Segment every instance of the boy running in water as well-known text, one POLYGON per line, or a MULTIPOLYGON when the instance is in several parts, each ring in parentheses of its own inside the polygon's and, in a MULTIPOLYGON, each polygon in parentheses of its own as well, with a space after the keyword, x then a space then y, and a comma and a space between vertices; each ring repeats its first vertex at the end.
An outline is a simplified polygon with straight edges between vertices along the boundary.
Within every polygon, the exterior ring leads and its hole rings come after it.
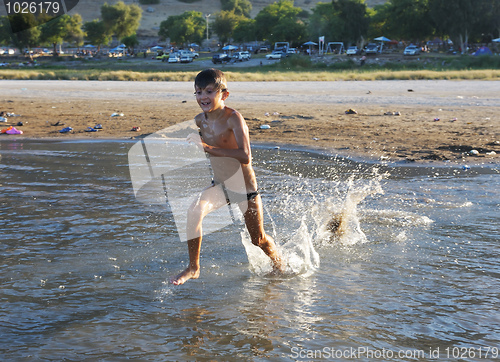
POLYGON ((225 106, 224 102, 229 96, 225 76, 222 71, 215 69, 206 69, 198 74, 195 80, 195 95, 202 112, 195 117, 195 121, 200 130, 200 136, 193 134, 188 137, 188 141, 195 143, 209 155, 214 175, 214 182, 201 193, 200 197, 191 205, 188 211, 187 235, 190 265, 182 272, 170 281, 175 285, 180 285, 191 279, 197 279, 200 274, 200 254, 202 239, 202 221, 207 214, 227 204, 229 200, 237 202, 244 216, 245 223, 253 244, 261 248, 270 259, 275 270, 282 270, 281 257, 272 238, 265 233, 263 222, 263 210, 261 198, 258 190, 256 177, 253 169, 248 127, 242 115, 234 109, 225 106), (234 174, 236 169, 241 167, 245 188, 244 192, 224 188, 222 184, 234 174), (234 164, 227 161, 234 160, 234 164))

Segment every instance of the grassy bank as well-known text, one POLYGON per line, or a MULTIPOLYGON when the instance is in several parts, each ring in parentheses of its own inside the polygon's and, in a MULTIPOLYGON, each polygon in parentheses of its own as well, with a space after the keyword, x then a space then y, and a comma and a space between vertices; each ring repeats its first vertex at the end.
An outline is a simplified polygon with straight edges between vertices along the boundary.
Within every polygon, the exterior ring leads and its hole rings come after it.
MULTIPOLYGON (((270 65, 247 67, 222 66, 230 81, 297 81, 402 80, 500 80, 500 57, 496 56, 486 57, 458 56, 423 56, 417 59, 394 57, 369 58, 365 65, 360 66, 359 62, 343 56, 329 57, 313 60, 308 57, 300 56, 288 58, 270 65)), ((168 69, 159 62, 147 62, 136 59, 120 61, 103 59, 99 61, 69 61, 41 62, 40 66, 34 68, 0 69, 0 79, 67 80, 135 81, 192 81, 199 70, 204 67, 211 66, 211 62, 196 62, 185 65, 170 65, 168 69)))
MULTIPOLYGON (((271 70, 264 72, 232 71, 225 71, 230 81, 349 81, 396 80, 500 80, 500 70, 479 70, 445 71, 422 70, 410 71, 406 70, 400 71, 342 71, 338 72, 320 71, 310 71, 271 70)), ((112 81, 193 81, 197 71, 146 72, 128 71, 71 70, 55 70, 32 69, 28 70, 0 70, 0 79, 37 80, 89 80, 112 81)))

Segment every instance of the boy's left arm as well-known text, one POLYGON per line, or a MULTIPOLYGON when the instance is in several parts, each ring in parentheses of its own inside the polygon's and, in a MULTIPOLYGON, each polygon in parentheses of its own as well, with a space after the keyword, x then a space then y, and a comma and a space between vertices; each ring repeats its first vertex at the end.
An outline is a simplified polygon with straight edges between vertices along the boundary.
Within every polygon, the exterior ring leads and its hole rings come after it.
POLYGON ((249 132, 248 127, 243 117, 240 113, 235 112, 235 113, 229 120, 230 125, 233 131, 234 136, 238 147, 238 157, 234 157, 244 164, 248 164, 251 160, 251 150, 249 132))

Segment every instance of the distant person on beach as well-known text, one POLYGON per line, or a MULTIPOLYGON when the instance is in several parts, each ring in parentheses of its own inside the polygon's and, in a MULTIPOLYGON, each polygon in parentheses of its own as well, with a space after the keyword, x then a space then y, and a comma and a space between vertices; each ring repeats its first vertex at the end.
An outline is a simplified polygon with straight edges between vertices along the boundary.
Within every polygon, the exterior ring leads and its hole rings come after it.
POLYGON ((253 169, 248 127, 242 115, 234 109, 225 106, 225 101, 229 95, 225 76, 222 71, 214 69, 207 69, 200 72, 195 79, 195 95, 202 112, 195 117, 195 121, 200 131, 200 135, 193 134, 188 137, 188 141, 195 144, 209 154, 214 178, 211 185, 206 188, 188 210, 187 227, 187 233, 189 257, 189 266, 177 276, 171 279, 171 284, 180 285, 191 279, 197 279, 200 274, 200 254, 202 239, 202 221, 207 214, 231 202, 237 203, 244 216, 246 226, 253 244, 261 248, 271 260, 274 270, 278 271, 282 269, 282 260, 273 239, 265 233, 263 222, 263 208, 260 194, 258 190, 256 177, 253 169), (223 184, 234 174, 235 166, 242 171, 244 185, 240 185, 246 190, 240 192, 227 188, 223 184))

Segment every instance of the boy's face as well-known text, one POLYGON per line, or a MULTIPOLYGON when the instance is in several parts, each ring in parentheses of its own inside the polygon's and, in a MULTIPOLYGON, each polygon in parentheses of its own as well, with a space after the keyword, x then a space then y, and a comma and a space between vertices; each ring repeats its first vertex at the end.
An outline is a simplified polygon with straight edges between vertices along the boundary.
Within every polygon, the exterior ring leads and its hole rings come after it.
POLYGON ((220 90, 213 84, 211 84, 203 89, 195 85, 195 91, 196 99, 201 109, 205 112, 210 112, 223 107, 224 105, 224 100, 228 98, 229 92, 226 90, 220 90))

